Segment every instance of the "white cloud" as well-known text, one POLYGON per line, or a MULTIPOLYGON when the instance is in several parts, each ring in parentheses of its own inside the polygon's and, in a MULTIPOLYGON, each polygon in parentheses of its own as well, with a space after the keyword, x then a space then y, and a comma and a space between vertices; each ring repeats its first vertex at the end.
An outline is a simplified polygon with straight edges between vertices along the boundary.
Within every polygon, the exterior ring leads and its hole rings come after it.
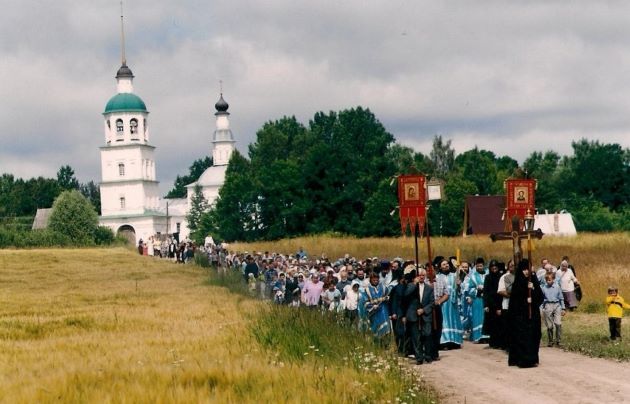
MULTIPOLYGON (((152 142, 157 148, 157 168, 163 191, 169 189, 176 174, 184 174, 193 160, 209 154, 219 79, 224 81, 225 97, 230 104, 232 129, 243 153, 264 122, 293 114, 305 123, 318 111, 338 110, 361 105, 370 108, 399 141, 428 154, 433 135, 441 134, 450 139, 458 153, 476 145, 523 161, 531 151, 553 149, 562 154, 571 154, 571 142, 583 137, 630 146, 630 55, 629 6, 624 3, 518 2, 339 1, 297 2, 288 0, 207 2, 199 0, 176 3, 159 0, 126 1, 127 59, 136 76, 135 89, 149 107, 152 142)), ((46 2, 26 0, 4 7, 0 22, 1 123, 0 171, 25 177, 54 176, 60 165, 71 164, 81 181, 100 180, 99 147, 103 142, 102 109, 115 90, 114 75, 120 63, 118 1, 46 2)))

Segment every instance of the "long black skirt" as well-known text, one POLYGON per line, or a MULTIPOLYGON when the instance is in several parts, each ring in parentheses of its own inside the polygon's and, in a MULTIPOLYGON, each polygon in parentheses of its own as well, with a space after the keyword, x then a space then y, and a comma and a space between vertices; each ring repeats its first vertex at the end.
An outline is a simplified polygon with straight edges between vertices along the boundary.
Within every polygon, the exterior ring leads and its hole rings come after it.
POLYGON ((532 317, 530 320, 527 315, 511 317, 509 323, 509 348, 508 363, 510 366, 527 367, 533 367, 539 364, 539 349, 541 337, 541 323, 540 316, 537 309, 532 312, 532 317))

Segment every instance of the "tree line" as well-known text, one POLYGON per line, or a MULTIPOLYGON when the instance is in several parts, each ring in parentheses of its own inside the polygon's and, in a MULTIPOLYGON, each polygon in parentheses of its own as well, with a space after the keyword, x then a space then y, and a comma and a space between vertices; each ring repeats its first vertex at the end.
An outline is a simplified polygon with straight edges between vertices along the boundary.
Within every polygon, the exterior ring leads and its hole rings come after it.
MULTIPOLYGON (((11 174, 5 173, 0 176, 0 217, 5 223, 21 217, 33 218, 38 208, 51 208, 55 200, 63 191, 75 190, 80 192, 92 205, 96 212, 100 214, 100 192, 99 187, 93 180, 82 184, 76 179, 74 170, 68 165, 64 165, 58 170, 56 178, 48 178, 40 177, 28 179, 16 178, 11 174)), ((29 228, 32 220, 28 224, 29 228)))
MULTIPOLYGON (((395 175, 420 171, 430 178, 439 178, 445 181, 445 200, 430 202, 429 221, 432 234, 449 236, 461 234, 465 195, 503 195, 503 182, 507 177, 527 175, 539 180, 535 204, 540 210, 559 211, 564 209, 572 213, 579 231, 599 231, 630 230, 630 150, 619 145, 583 139, 572 143, 573 155, 561 156, 552 150, 532 152, 521 166, 511 156, 497 156, 494 152, 476 147, 457 155, 449 141, 438 135, 434 137, 431 150, 426 154, 398 144, 370 110, 358 107, 337 112, 317 112, 306 125, 291 116, 267 122, 257 131, 255 142, 249 145, 247 158, 235 150, 228 165, 225 182, 215 203, 211 207, 204 202, 199 189, 195 191, 190 218, 191 228, 198 239, 209 233, 219 240, 260 240, 330 232, 359 236, 393 236, 399 234, 395 175)), ((36 209, 51 207, 55 199, 65 190, 77 190, 100 212, 99 186, 92 181, 82 184, 78 182, 71 166, 60 167, 56 178, 34 178, 26 180, 7 174, 0 175, 0 217, 4 225, 13 218, 28 217, 22 227, 30 227, 36 209)), ((194 182, 213 161, 209 156, 193 162, 187 175, 177 176, 174 186, 166 197, 185 197, 185 185, 194 182)))
POLYGON ((210 233, 219 240, 245 240, 274 239, 310 234, 332 232, 356 236, 393 236, 399 234, 395 175, 422 171, 427 177, 444 179, 446 199, 430 202, 429 221, 432 234, 450 236, 462 233, 464 201, 466 195, 504 195, 503 182, 507 177, 528 175, 539 180, 535 206, 540 210, 554 212, 564 209, 572 213, 579 231, 599 231, 630 230, 630 151, 617 144, 607 144, 583 139, 572 143, 573 156, 561 156, 554 151, 534 152, 521 165, 511 156, 497 156, 494 152, 476 147, 457 155, 449 140, 435 135, 430 153, 424 154, 396 143, 393 135, 388 132, 369 109, 357 107, 337 112, 318 112, 305 126, 292 116, 268 122, 257 132, 255 142, 249 145, 247 158, 235 150, 227 168, 226 179, 215 204, 209 208, 199 199, 191 228, 198 238, 210 233))

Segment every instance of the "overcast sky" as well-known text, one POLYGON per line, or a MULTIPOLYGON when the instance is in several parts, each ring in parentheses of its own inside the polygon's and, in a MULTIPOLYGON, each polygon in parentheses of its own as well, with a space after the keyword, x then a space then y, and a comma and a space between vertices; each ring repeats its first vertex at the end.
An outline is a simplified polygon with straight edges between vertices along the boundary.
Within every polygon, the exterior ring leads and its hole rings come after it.
MULTIPOLYGON (((264 122, 292 114, 306 124, 316 111, 335 111, 360 105, 369 108, 400 143, 427 154, 435 134, 451 139, 457 154, 476 146, 523 161, 531 152, 550 150, 571 155, 571 142, 583 138, 630 147, 630 2, 550 1, 380 1, 318 0, 205 1, 126 0, 125 5, 127 61, 135 76, 134 90, 148 105, 151 142, 156 148, 156 165, 161 188, 166 193, 177 174, 185 174, 193 160, 211 154, 211 136, 214 130, 214 105, 219 95, 219 80, 223 81, 224 96, 230 105, 232 131, 243 153, 264 122)), ((115 74, 120 65, 120 8, 118 0, 69 1, 4 0, 0 20, 0 123, 0 172, 27 178, 38 176, 55 177, 58 167, 69 164, 81 182, 101 180, 99 146, 105 145, 102 113, 109 98, 115 94, 115 74)))

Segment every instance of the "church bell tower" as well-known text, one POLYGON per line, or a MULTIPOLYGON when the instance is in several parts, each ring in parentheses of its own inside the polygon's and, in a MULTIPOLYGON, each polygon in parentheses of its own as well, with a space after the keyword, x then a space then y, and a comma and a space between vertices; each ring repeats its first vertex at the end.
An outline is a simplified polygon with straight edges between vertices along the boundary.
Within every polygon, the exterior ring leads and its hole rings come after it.
POLYGON ((150 144, 148 125, 148 117, 149 113, 143 100, 134 93, 133 84, 134 75, 127 64, 125 52, 123 17, 121 11, 121 65, 116 74, 116 94, 107 102, 103 115, 104 121, 105 143, 100 149, 102 179, 100 184, 101 202, 101 223, 110 227, 115 232, 121 231, 121 227, 134 232, 137 238, 151 236, 160 230, 155 221, 161 216, 159 212, 160 201, 154 154, 155 147, 150 144))

